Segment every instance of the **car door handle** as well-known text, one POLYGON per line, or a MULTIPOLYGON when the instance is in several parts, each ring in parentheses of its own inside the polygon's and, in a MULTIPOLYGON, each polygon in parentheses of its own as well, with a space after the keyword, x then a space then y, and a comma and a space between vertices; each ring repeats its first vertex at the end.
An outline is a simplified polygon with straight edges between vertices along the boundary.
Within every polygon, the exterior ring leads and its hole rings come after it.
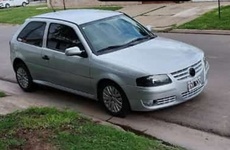
POLYGON ((49 57, 46 55, 45 54, 42 58, 42 59, 47 60, 49 60, 49 57))

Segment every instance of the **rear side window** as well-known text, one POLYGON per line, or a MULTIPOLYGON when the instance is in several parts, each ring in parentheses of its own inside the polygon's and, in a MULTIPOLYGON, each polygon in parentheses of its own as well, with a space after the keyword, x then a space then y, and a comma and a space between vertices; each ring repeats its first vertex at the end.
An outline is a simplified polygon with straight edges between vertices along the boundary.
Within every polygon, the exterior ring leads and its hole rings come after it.
POLYGON ((43 42, 43 38, 46 25, 46 23, 44 22, 30 22, 30 23, 26 25, 26 26, 20 33, 17 39, 18 41, 29 44, 41 47, 43 42))
POLYGON ((72 47, 76 46, 80 48, 82 50, 84 49, 82 44, 79 39, 74 29, 68 26, 60 24, 52 23, 49 28, 47 42, 47 48, 48 48, 61 52, 65 52, 66 49, 72 47))

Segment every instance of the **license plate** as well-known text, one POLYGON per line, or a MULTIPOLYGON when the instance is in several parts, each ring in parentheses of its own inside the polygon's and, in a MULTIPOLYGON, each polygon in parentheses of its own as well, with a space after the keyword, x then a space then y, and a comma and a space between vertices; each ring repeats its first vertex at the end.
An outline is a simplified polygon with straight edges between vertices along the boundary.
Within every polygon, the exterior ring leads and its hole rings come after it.
POLYGON ((196 78, 188 82, 188 91, 191 91, 195 89, 200 87, 201 85, 202 87, 201 78, 199 77, 196 78))

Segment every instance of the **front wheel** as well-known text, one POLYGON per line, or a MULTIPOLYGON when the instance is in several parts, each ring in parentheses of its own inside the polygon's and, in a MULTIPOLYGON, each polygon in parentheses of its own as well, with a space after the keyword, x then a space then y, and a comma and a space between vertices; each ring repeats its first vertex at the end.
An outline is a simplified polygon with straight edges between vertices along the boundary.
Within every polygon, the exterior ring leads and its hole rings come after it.
POLYGON ((25 65, 21 63, 22 64, 18 64, 15 69, 16 74, 16 78, 19 85, 24 91, 29 92, 33 90, 34 88, 34 84, 31 76, 29 71, 25 65))
POLYGON ((103 84, 100 89, 99 92, 99 99, 102 103, 105 108, 111 115, 119 117, 125 117, 130 110, 130 108, 128 100, 125 94, 121 88, 117 85, 116 84, 111 82, 112 83, 103 84))

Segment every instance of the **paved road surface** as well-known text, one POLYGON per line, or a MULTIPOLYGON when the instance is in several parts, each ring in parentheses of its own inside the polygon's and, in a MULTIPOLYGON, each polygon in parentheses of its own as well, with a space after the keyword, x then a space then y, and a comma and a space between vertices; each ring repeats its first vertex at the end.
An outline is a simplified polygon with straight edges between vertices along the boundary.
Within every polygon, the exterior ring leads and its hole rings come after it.
POLYGON ((207 58, 210 64, 209 83, 205 90, 200 96, 189 102, 175 107, 155 112, 147 113, 148 117, 158 118, 161 119, 179 124, 181 124, 208 131, 216 133, 230 137, 230 73, 230 58, 229 60, 230 52, 230 36, 208 35, 176 34, 160 34, 163 36, 168 37, 182 41, 196 46, 204 50, 207 58))
MULTIPOLYGON (((189 127, 207 131, 226 136, 230 137, 230 95, 230 59, 228 58, 230 55, 230 40, 229 36, 207 35, 178 34, 168 34, 157 34, 165 37, 169 37, 174 39, 183 41, 187 43, 192 44, 204 50, 206 54, 207 58, 211 65, 209 77, 209 82, 207 87, 201 95, 194 99, 190 101, 180 105, 173 107, 157 111, 144 113, 142 112, 133 112, 129 117, 141 116, 149 119, 153 118, 184 125, 189 127)), ((13 72, 10 64, 9 57, 9 51, 8 42, 12 34, 18 27, 5 27, 0 26, 0 48, 1 52, 0 59, 0 78, 12 81, 15 81, 13 72)), ((33 95, 40 94, 44 95, 47 99, 51 99, 55 104, 55 99, 57 99, 56 103, 60 103, 60 98, 64 101, 75 99, 76 96, 71 94, 63 94, 63 92, 47 89, 40 89, 37 93, 33 93, 33 95)), ((82 100, 76 101, 76 105, 79 103, 85 103, 80 96, 76 98, 82 100)), ((87 100, 86 105, 92 104, 92 105, 96 104, 87 100)), ((95 109, 99 109, 96 105, 95 109)))
POLYGON ((0 26, 0 53, 1 51, 0 58, 0 79, 10 80, 11 81, 15 81, 15 76, 14 78, 13 70, 10 64, 9 46, 9 42, 11 38, 12 37, 14 32, 18 29, 18 26, 0 26))

